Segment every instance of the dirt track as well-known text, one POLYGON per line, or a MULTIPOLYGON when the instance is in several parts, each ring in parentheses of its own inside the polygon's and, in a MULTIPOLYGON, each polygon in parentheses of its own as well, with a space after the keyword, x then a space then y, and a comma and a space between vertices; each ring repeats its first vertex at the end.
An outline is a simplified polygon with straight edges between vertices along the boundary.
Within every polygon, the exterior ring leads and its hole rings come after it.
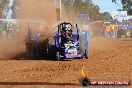
MULTIPOLYGON (((81 88, 81 86, 79 86, 79 80, 81 77, 81 67, 83 66, 85 70, 89 73, 91 79, 131 79, 132 81, 132 39, 111 39, 97 38, 93 38, 89 40, 89 59, 84 59, 80 60, 80 59, 75 60, 59 61, 61 62, 49 60, 23 60, 12 58, 11 59, 6 56, 8 58, 1 59, 0 64, 0 84, 5 84, 3 83, 11 84, 13 85, 0 85, 1 88, 51 88, 58 88, 56 87, 65 88, 75 88, 73 87, 81 88)), ((20 41, 19 44, 15 50, 23 50, 24 52, 24 46, 20 46, 20 41)), ((92 86, 89 88, 108 88, 107 86, 92 86)), ((110 86, 109 88, 119 88, 121 87, 119 86, 110 86)), ((120 88, 130 88, 130 86, 124 86, 120 88)), ((1 42, 1 50, 4 48, 1 42)), ((11 43, 9 44, 15 46, 13 42, 11 43)), ((8 50, 11 51, 7 53, 15 52, 16 51, 12 51, 8 50)), ((5 50, 9 48, 7 46, 5 50)))

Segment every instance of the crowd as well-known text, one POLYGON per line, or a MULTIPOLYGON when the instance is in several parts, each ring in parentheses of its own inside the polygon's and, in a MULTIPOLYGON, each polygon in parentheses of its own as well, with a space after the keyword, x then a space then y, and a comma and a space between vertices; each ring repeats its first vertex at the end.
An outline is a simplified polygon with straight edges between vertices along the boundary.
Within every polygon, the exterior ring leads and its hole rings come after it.
POLYGON ((16 23, 10 22, 0 22, 0 36, 4 39, 13 39, 14 37, 19 31, 16 26, 16 23))
POLYGON ((119 25, 111 24, 106 24, 105 26, 104 24, 103 31, 103 36, 107 38, 117 38, 118 26, 119 25))
POLYGON ((117 33, 119 28, 119 24, 118 26, 117 24, 108 22, 109 23, 99 22, 101 23, 97 23, 90 25, 86 28, 84 29, 88 29, 89 35, 90 36, 102 36, 106 38, 117 38, 117 33))

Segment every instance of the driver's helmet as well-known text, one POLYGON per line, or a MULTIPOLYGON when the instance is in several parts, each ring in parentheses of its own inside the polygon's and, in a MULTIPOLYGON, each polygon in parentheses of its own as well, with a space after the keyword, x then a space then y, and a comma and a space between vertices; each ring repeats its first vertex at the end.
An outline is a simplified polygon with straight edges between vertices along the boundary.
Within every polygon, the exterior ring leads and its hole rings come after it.
POLYGON ((64 26, 64 30, 65 30, 69 27, 68 26, 66 23, 64 26))
POLYGON ((69 26, 67 25, 64 26, 67 28, 69 28, 69 26))
POLYGON ((68 24, 67 24, 65 25, 64 26, 64 30, 66 31, 70 31, 70 28, 68 24))

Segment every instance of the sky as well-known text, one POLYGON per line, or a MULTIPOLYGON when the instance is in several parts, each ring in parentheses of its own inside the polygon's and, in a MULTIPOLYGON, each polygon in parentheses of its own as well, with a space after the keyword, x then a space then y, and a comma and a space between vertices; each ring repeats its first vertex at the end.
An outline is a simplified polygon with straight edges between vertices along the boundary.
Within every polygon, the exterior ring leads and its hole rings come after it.
POLYGON ((122 9, 122 7, 121 2, 118 2, 118 4, 112 3, 112 0, 92 0, 94 4, 98 5, 100 8, 100 12, 110 12, 108 13, 112 14, 112 11, 116 11, 118 9, 122 9))

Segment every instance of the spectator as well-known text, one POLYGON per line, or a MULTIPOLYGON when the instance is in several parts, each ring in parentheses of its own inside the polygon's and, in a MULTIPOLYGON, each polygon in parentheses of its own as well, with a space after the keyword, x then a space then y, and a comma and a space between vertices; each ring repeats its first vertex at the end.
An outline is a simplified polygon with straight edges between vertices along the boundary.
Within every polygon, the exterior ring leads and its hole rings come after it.
POLYGON ((104 28, 104 34, 106 38, 110 38, 110 34, 111 30, 110 29, 110 25, 106 25, 104 28))
POLYGON ((6 31, 4 30, 2 34, 3 39, 6 39, 6 31))

